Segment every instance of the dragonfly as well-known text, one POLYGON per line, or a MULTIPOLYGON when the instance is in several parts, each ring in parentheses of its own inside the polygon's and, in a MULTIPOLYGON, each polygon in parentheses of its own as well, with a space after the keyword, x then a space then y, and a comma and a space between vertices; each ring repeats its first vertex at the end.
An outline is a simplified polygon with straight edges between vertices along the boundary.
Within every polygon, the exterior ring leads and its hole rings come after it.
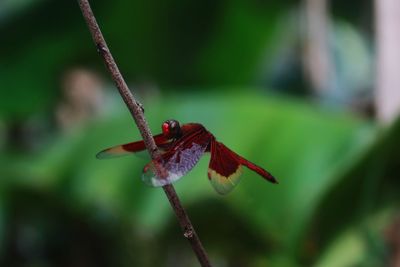
MULTIPOLYGON (((207 130, 202 124, 196 123, 188 123, 180 125, 179 121, 171 119, 165 121, 162 125, 162 133, 154 136, 155 143, 161 152, 159 156, 145 165, 143 169, 142 180, 147 184, 154 187, 158 187, 173 183, 188 173, 199 161, 202 156, 208 152, 211 154, 208 170, 208 177, 213 187, 218 193, 223 195, 229 193, 239 183, 243 170, 243 166, 255 172, 268 181, 274 183, 279 183, 268 171, 244 158, 231 150, 222 143, 217 141, 214 135, 207 130)), ((144 140, 119 145, 102 150, 95 156, 99 159, 106 159, 140 152, 146 149, 144 140)))

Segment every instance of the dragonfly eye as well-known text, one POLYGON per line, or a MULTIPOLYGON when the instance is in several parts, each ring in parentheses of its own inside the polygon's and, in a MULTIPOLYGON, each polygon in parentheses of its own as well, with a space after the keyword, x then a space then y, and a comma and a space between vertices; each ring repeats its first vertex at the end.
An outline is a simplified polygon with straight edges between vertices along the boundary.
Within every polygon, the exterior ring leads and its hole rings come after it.
POLYGON ((179 135, 180 133, 180 126, 178 121, 174 120, 168 120, 164 122, 162 126, 162 130, 164 135, 170 137, 175 137, 179 135))
POLYGON ((170 127, 168 123, 166 122, 165 121, 162 125, 162 131, 165 136, 168 136, 170 133, 170 127))

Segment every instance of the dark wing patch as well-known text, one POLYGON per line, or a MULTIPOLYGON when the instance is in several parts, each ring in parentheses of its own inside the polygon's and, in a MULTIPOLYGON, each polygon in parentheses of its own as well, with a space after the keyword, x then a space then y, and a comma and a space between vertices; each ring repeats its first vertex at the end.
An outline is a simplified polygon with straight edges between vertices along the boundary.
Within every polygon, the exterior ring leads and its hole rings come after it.
POLYGON ((157 187, 172 183, 179 179, 190 171, 198 162, 205 151, 210 141, 211 134, 203 128, 200 128, 183 136, 172 144, 168 150, 157 159, 146 165, 143 171, 142 180, 148 185, 157 187), (161 169, 161 175, 157 175, 155 165, 158 165, 159 169, 161 169))
MULTIPOLYGON (((142 141, 138 141, 130 143, 119 145, 109 148, 103 150, 99 152, 96 156, 96 158, 101 159, 105 159, 118 157, 134 153, 140 152, 146 149, 144 142, 144 141, 140 140, 142 141)), ((157 145, 161 150, 165 150, 170 145, 172 141, 164 137, 162 133, 158 135, 154 136, 155 141, 157 145)))
POLYGON ((211 144, 211 157, 208 172, 208 176, 212 185, 217 192, 221 194, 226 194, 233 190, 234 187, 239 183, 242 172, 242 169, 238 157, 230 150, 226 146, 219 142, 213 140, 211 144))
POLYGON ((214 140, 211 144, 211 158, 208 171, 208 176, 214 188, 218 193, 222 194, 226 194, 230 192, 239 182, 241 177, 243 165, 255 172, 267 180, 273 183, 278 183, 276 179, 267 171, 261 167, 245 159, 231 150, 221 143, 214 140))

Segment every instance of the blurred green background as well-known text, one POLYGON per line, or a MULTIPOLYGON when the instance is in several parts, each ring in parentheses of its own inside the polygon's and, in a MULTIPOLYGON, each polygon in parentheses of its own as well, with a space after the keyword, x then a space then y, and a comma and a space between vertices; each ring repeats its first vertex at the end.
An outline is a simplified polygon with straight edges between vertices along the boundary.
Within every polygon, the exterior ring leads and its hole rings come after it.
MULTIPOLYGON (((226 197, 218 195, 207 180, 206 172, 209 156, 205 156, 194 170, 174 185, 215 266, 227 267, 244 266, 393 266, 400 254, 399 176, 400 172, 400 123, 394 122, 383 127, 375 118, 376 108, 373 104, 374 72, 373 6, 371 1, 332 1, 325 16, 326 54, 330 60, 328 73, 333 74, 319 87, 307 70, 307 58, 312 60, 314 54, 305 51, 309 41, 305 10, 311 1, 213 0, 191 1, 97 0, 92 6, 110 48, 134 94, 144 105, 146 117, 153 133, 158 133, 163 120, 173 118, 183 122, 199 122, 208 128, 218 139, 238 153, 269 170, 280 181, 274 186, 247 170, 238 187, 226 197)), ((147 159, 131 156, 105 161, 95 160, 95 154, 103 148, 139 139, 140 135, 96 51, 76 1, 24 0, 1 0, 0 8, 0 266, 199 266, 180 229, 162 189, 149 188, 141 182, 140 176, 147 159)))

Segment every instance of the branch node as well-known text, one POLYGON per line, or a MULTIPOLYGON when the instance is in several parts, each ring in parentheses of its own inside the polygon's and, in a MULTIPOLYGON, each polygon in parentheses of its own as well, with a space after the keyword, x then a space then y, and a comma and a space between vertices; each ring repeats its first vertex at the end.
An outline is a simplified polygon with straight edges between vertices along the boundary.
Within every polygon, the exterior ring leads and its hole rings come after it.
POLYGON ((137 105, 138 105, 142 112, 143 114, 145 111, 143 104, 142 105, 139 101, 135 100, 137 105))
POLYGON ((188 239, 194 238, 193 237, 193 230, 188 227, 189 228, 185 229, 184 233, 184 237, 188 239))
POLYGON ((108 50, 104 45, 100 43, 96 43, 97 51, 98 53, 102 55, 107 53, 108 51, 108 50))

